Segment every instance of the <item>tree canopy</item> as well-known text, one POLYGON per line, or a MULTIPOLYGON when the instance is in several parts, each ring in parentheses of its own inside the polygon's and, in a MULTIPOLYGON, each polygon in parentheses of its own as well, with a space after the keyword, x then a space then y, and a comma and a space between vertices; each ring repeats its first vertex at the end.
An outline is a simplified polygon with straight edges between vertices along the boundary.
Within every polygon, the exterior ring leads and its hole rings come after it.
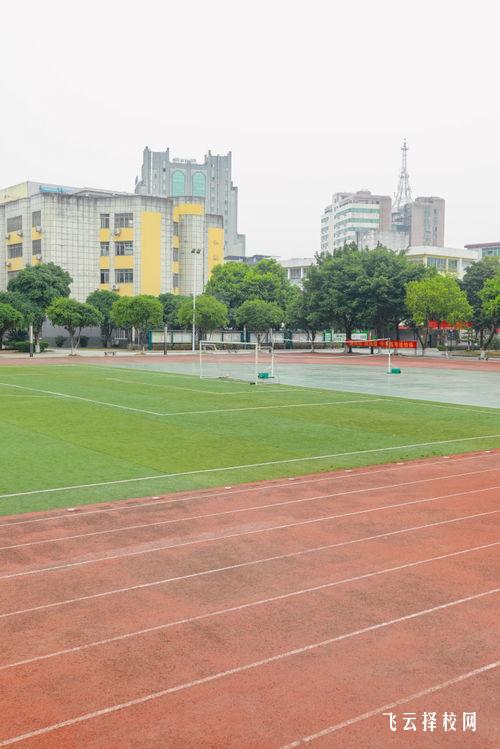
MULTIPOLYGON (((209 333, 217 329, 227 327, 228 323, 228 309, 226 305, 219 300, 212 296, 205 294, 196 297, 195 316, 195 327, 200 333, 204 334, 209 333)), ((178 311, 178 319, 181 326, 188 327, 192 324, 193 314, 193 306, 192 299, 186 298, 181 304, 178 311)))
POLYGON ((23 323, 23 317, 21 313, 11 305, 6 303, 0 302, 0 350, 3 346, 3 337, 8 331, 20 328, 23 323))
POLYGON ((261 341, 262 335, 272 329, 278 328, 284 320, 284 311, 274 302, 267 302, 260 299, 251 299, 244 302, 236 311, 236 321, 238 325, 245 326, 256 335, 258 343, 261 341))
POLYGON ((163 307, 163 321, 165 325, 172 330, 182 327, 178 318, 178 312, 181 305, 186 299, 191 299, 191 297, 183 296, 178 294, 166 293, 162 293, 158 298, 163 307))
POLYGON ((486 283, 500 273, 500 258, 494 257, 488 257, 471 264, 466 271, 461 285, 465 291, 473 312, 471 320, 474 328, 479 336, 480 349, 482 349, 488 346, 495 333, 497 322, 494 315, 487 314, 484 307, 484 302, 481 294, 486 283))
POLYGON ((274 259, 264 259, 252 266, 237 262, 229 262, 214 268, 212 275, 205 288, 205 292, 215 297, 227 305, 229 312, 229 319, 231 324, 235 323, 236 310, 246 301, 250 299, 258 299, 269 302, 273 302, 284 310, 293 287, 288 280, 285 269, 274 259))
POLYGON ((460 287, 457 281, 451 277, 435 274, 418 281, 412 281, 407 285, 406 302, 423 349, 427 347, 430 321, 435 321, 439 328, 445 321, 451 324, 468 321, 472 317, 473 311, 467 299, 466 293, 460 287), (424 335, 420 334, 423 329, 424 335))
POLYGON ((116 326, 130 331, 133 327, 138 331, 140 345, 144 348, 147 331, 163 325, 163 307, 161 303, 157 298, 147 295, 140 295, 132 297, 122 297, 115 301, 111 309, 110 317, 116 326))
POLYGON ((111 309, 114 303, 120 298, 118 293, 104 289, 94 291, 88 296, 86 301, 101 313, 102 317, 102 321, 100 325, 101 331, 101 335, 104 347, 108 347, 110 343, 114 328, 114 323, 111 317, 111 309))
POLYGON ((99 326, 102 322, 102 316, 98 309, 89 304, 79 302, 73 299, 65 297, 58 297, 53 300, 46 310, 49 319, 53 325, 64 327, 68 331, 70 342, 72 355, 79 342, 81 331, 84 327, 99 326))

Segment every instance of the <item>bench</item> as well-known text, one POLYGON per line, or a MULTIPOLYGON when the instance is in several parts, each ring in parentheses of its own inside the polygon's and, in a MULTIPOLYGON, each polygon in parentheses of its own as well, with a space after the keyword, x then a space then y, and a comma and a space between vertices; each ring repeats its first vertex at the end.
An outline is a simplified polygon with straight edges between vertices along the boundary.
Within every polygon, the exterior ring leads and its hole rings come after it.
POLYGON ((104 356, 116 356, 116 351, 104 351, 104 356))

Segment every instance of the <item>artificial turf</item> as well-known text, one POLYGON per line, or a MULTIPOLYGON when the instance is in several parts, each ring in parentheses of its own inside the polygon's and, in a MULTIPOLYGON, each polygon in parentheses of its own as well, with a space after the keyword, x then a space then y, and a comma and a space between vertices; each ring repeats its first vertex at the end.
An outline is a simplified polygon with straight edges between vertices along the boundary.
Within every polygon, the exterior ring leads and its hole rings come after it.
POLYGON ((9 514, 251 481, 400 460, 494 448, 500 443, 500 412, 495 409, 463 407, 397 398, 277 385, 252 386, 236 381, 200 380, 195 377, 116 367, 84 365, 42 366, 0 368, 0 514, 9 514))

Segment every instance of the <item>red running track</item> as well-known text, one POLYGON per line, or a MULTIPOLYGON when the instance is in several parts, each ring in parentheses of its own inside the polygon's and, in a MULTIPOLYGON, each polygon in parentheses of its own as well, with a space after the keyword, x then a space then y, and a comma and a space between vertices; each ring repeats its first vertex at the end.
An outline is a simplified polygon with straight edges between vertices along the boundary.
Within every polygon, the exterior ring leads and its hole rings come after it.
POLYGON ((0 692, 2 696, 0 747, 17 745, 31 749, 189 749, 193 748, 277 749, 301 747, 497 747, 499 743, 499 668, 500 450, 160 497, 0 519, 0 692), (435 731, 423 731, 422 713, 437 713, 435 731), (403 730, 404 713, 416 713, 416 732, 403 730), (463 730, 463 713, 476 713, 476 730, 463 730), (455 731, 442 728, 443 713, 456 715, 455 731), (390 731, 388 711, 396 717, 396 731, 390 731))

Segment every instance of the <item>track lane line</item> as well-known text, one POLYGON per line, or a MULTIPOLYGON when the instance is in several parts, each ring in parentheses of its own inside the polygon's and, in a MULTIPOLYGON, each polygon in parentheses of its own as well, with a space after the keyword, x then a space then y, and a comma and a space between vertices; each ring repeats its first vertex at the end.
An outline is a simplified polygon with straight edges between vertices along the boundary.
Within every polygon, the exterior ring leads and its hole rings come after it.
MULTIPOLYGON (((231 487, 225 490, 208 493, 209 489, 201 489, 188 496, 168 499, 161 501, 141 502, 85 511, 86 505, 79 506, 83 511, 75 515, 68 515, 67 511, 54 515, 38 518, 38 517, 4 523, 0 523, 0 528, 26 524, 46 522, 62 519, 75 520, 91 515, 138 510, 144 507, 159 506, 183 502, 207 499, 215 497, 231 497, 237 494, 264 491, 279 488, 290 487, 290 481, 294 481, 294 487, 315 483, 368 476, 400 470, 415 470, 425 466, 435 466, 446 465, 445 456, 417 462, 406 462, 402 465, 390 463, 379 469, 363 471, 359 469, 354 469, 347 472, 326 475, 309 479, 301 477, 288 478, 285 483, 273 483, 273 480, 263 482, 255 486, 246 487, 242 486, 231 487)), ((498 453, 488 450, 475 455, 454 456, 449 460, 453 463, 476 460, 487 457, 499 457, 498 453)), ((500 463, 496 468, 500 469, 500 463)))
POLYGON ((318 460, 395 451, 429 446, 454 444, 479 440, 500 438, 500 434, 490 434, 420 443, 408 444, 354 451, 286 459, 256 463, 194 470, 181 472, 160 474, 149 476, 90 483, 4 494, 0 494, 0 499, 34 495, 113 485, 125 484, 139 482, 198 475, 210 473, 226 473, 230 471, 252 468, 291 464, 318 460))
MULTIPOLYGON (((262 659, 245 664, 158 691, 152 692, 124 702, 108 706, 92 712, 86 713, 16 736, 0 741, 0 747, 9 746, 39 736, 48 734, 66 727, 72 726, 143 704, 205 684, 214 682, 230 676, 246 672, 313 651, 342 641, 373 632, 392 626, 477 600, 500 593, 500 588, 495 588, 462 598, 453 600, 430 608, 417 611, 394 619, 388 620, 321 641, 311 643, 262 659)), ((491 669, 494 664, 488 664, 491 669)))
MULTIPOLYGON (((34 546, 97 536, 174 524, 209 518, 224 516, 280 507, 368 492, 405 487, 438 480, 453 479, 500 470, 500 466, 496 468, 490 468, 439 477, 434 477, 395 484, 389 484, 373 487, 336 492, 308 497, 289 500, 267 504, 203 514, 192 516, 165 520, 101 530, 86 533, 55 537, 48 539, 43 539, 4 546, 0 546, 0 551, 34 546)), ((390 508, 398 505, 386 505, 390 508)), ((381 509, 386 506, 382 506, 374 509, 381 509)), ((343 517, 343 514, 336 517, 343 517)))
POLYGON ((337 731, 355 724, 370 718, 375 717, 386 711, 413 701, 464 681, 499 667, 500 665, 500 660, 487 664, 441 683, 407 696, 401 698, 349 719, 325 728, 313 734, 308 735, 280 747, 280 749, 296 749, 337 731))
MULTIPOLYGON (((371 572, 331 582, 270 597, 266 599, 260 599, 235 606, 177 620, 92 642, 42 655, 29 658, 0 666, 1 671, 57 657, 124 640, 177 626, 231 613, 318 591, 391 573, 450 558, 488 549, 500 545, 500 540, 495 542, 453 552, 371 572)), ((121 590, 120 592, 147 587, 147 584, 121 590)), ((28 611, 32 612, 46 607, 37 607, 28 611)), ((99 597, 107 594, 98 594, 87 598, 99 597)), ((189 575, 182 579, 193 577, 197 575, 189 575)), ((240 567, 245 565, 235 565, 230 568, 240 567)), ((80 601, 85 599, 75 599, 80 601)))

